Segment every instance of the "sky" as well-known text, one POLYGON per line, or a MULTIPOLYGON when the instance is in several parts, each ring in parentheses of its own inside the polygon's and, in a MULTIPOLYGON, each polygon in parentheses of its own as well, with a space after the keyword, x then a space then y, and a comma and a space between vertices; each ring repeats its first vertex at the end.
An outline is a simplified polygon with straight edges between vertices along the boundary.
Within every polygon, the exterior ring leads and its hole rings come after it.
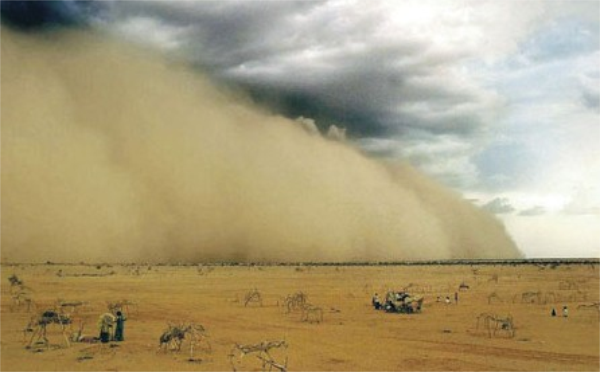
POLYGON ((280 115, 313 119, 322 132, 333 124, 346 129, 346 138, 370 156, 388 162, 405 160, 499 218, 526 257, 600 257, 600 35, 600 1, 559 0, 459 1, 394 1, 194 1, 57 2, 47 3, 53 14, 37 13, 42 23, 94 28, 101 32, 186 61, 216 81, 245 91, 251 98, 280 115))

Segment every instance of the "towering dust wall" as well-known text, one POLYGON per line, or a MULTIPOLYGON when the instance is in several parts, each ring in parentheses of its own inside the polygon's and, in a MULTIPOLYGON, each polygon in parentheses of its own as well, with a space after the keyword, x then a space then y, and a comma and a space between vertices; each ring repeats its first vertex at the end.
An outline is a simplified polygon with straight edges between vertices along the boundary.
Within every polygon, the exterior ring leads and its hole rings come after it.
POLYGON ((218 89, 194 71, 81 31, 27 35, 3 29, 1 70, 2 170, 2 259, 20 261, 124 261, 186 261, 217 260, 296 261, 305 260, 328 261, 487 257, 517 257, 521 255, 501 225, 493 218, 404 165, 389 166, 373 161, 348 145, 323 138, 306 129, 307 125, 269 114, 218 89))

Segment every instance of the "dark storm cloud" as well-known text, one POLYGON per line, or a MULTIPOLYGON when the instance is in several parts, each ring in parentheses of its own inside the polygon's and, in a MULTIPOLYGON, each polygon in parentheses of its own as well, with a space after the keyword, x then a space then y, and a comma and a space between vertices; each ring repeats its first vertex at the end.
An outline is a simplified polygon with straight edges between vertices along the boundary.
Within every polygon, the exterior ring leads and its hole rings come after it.
MULTIPOLYGON (((52 3, 52 9, 69 9, 70 19, 84 20, 116 35, 153 46, 184 58, 223 83, 243 88, 256 101, 287 117, 294 118, 301 116, 313 118, 323 133, 332 125, 346 128, 348 137, 360 144, 362 139, 382 140, 392 138, 398 146, 423 139, 437 141, 436 136, 453 136, 474 147, 492 121, 490 117, 498 108, 499 102, 494 93, 468 77, 459 67, 463 60, 473 56, 472 48, 457 41, 441 42, 433 40, 447 33, 442 30, 430 30, 421 24, 414 29, 404 24, 410 17, 400 12, 401 22, 391 22, 384 3, 355 5, 332 1, 307 1, 287 2, 255 1, 147 2, 101 2, 102 11, 83 12, 81 3, 67 2, 52 3)), ((431 168, 439 159, 429 156, 430 151, 419 146, 423 154, 411 154, 410 161, 423 168, 431 168)), ((397 148, 393 151, 375 151, 371 154, 382 157, 406 155, 397 148)), ((454 185, 456 168, 434 172, 442 177, 450 177, 454 185)), ((400 4, 410 11, 412 6, 400 4)))
POLYGON ((1 19, 3 23, 15 28, 26 31, 37 31, 50 28, 80 26, 85 24, 89 15, 97 11, 100 5, 97 3, 85 1, 1 1, 0 6, 1 19))
MULTIPOLYGON (((152 19, 154 24, 185 30, 180 47, 186 56, 223 81, 243 87, 257 100, 290 117, 302 115, 314 118, 321 129, 337 123, 347 128, 351 138, 373 137, 382 138, 394 134, 410 134, 413 128, 439 133, 456 133, 468 137, 485 125, 485 119, 477 110, 455 111, 456 106, 483 103, 486 92, 475 86, 461 86, 458 80, 446 75, 444 69, 469 54, 458 44, 447 50, 434 47, 425 35, 403 34, 381 28, 381 13, 371 11, 367 5, 351 14, 339 10, 339 4, 324 1, 278 2, 126 2, 113 4, 113 17, 125 27, 136 19, 152 19), (412 110, 411 105, 424 102, 426 113, 412 110)), ((478 108, 487 108, 488 101, 478 108)))

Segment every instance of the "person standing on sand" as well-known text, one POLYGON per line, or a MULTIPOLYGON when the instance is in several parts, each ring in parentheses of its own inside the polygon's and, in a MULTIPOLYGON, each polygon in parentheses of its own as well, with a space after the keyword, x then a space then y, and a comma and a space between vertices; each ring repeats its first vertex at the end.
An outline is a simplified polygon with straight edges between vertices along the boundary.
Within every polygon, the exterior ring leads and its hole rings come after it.
POLYGON ((563 317, 567 318, 568 316, 568 307, 565 305, 562 310, 563 317))
POLYGON ((127 319, 126 318, 122 313, 121 311, 117 311, 116 316, 116 324, 114 338, 115 341, 124 341, 124 333, 123 335, 124 329, 124 323, 127 319))
POLYGON ((458 304, 458 298, 459 300, 458 292, 455 292, 454 296, 455 300, 455 303, 458 304))
POLYGON ((551 315, 552 317, 556 317, 556 309, 554 308, 552 308, 551 315))
POLYGON ((100 332, 100 341, 103 343, 108 343, 110 340, 110 331, 114 323, 115 319, 114 315, 108 313, 104 313, 106 314, 101 315, 98 321, 98 325, 100 332))

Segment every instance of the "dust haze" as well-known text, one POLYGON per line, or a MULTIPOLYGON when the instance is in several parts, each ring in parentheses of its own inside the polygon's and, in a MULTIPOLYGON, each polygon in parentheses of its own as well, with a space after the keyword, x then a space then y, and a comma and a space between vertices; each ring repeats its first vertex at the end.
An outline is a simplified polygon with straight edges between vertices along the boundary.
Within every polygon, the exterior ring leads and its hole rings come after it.
POLYGON ((358 150, 338 139, 346 134, 333 127, 329 137, 320 135, 309 119, 291 120, 270 113, 235 94, 214 86, 209 80, 180 62, 174 62, 85 31, 38 34, 21 34, 2 28, 1 72, 2 168, 2 259, 16 261, 143 261, 147 262, 252 261, 338 261, 467 258, 509 258, 522 256, 499 221, 404 164, 388 165, 368 158, 358 150))

